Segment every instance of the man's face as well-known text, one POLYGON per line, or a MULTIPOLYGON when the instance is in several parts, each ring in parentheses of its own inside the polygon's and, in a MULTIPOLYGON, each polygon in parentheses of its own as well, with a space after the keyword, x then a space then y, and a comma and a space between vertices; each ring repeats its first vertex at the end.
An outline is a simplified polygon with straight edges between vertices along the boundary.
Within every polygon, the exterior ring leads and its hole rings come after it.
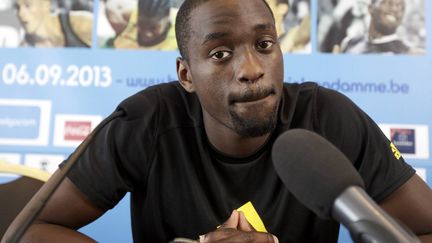
POLYGON ((107 0, 105 4, 105 9, 107 18, 117 35, 121 33, 127 26, 129 18, 130 18, 131 14, 134 9, 138 4, 137 0, 130 0, 126 1, 122 0, 107 0))
POLYGON ((138 21, 138 43, 142 46, 152 46, 160 43, 165 39, 169 29, 170 20, 169 19, 169 11, 163 16, 148 17, 143 14, 139 14, 138 21))
POLYGON ((32 34, 36 33, 42 22, 45 17, 50 14, 50 0, 17 0, 16 4, 17 14, 19 18, 21 23, 27 34, 32 34))
POLYGON ((204 118, 214 125, 227 127, 243 137, 252 137, 264 135, 271 131, 275 124, 278 105, 281 97, 283 82, 283 61, 281 52, 277 39, 277 35, 271 13, 261 0, 217 0, 203 3, 191 12, 191 38, 188 45, 190 79, 202 106, 204 118))
POLYGON ((372 23, 375 27, 377 31, 385 35, 394 34, 402 21, 405 9, 405 4, 404 0, 382 0, 376 5, 371 6, 370 10, 372 23))

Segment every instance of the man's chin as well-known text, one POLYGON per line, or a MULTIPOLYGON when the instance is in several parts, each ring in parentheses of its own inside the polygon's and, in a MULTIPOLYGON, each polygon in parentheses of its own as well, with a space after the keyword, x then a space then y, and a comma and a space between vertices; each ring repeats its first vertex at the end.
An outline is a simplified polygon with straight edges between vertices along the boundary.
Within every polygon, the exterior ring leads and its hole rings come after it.
POLYGON ((148 47, 156 45, 160 43, 159 41, 151 40, 152 41, 147 41, 140 39, 138 39, 138 43, 140 46, 144 46, 148 47))
POLYGON ((259 137, 271 133, 275 129, 277 120, 275 113, 268 116, 263 116, 258 118, 264 118, 262 119, 257 119, 257 117, 248 118, 240 117, 235 113, 231 113, 232 120, 234 128, 237 134, 245 138, 250 137, 259 137))
POLYGON ((397 29, 399 25, 393 25, 387 24, 389 25, 380 24, 382 25, 378 27, 380 28, 378 29, 381 34, 386 35, 390 35, 396 33, 397 29))
POLYGON ((137 38, 138 43, 140 46, 144 46, 148 47, 157 45, 158 44, 159 44, 165 40, 166 36, 160 35, 162 36, 155 37, 157 38, 147 39, 143 38, 138 35, 138 40, 137 38))

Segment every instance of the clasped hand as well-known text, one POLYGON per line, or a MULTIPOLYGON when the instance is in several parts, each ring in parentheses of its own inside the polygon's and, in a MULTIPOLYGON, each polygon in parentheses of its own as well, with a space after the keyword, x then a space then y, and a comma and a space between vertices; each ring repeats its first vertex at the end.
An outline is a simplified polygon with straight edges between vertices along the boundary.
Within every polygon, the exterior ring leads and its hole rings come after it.
POLYGON ((217 243, 240 242, 249 242, 272 243, 279 243, 277 237, 269 233, 257 232, 249 223, 243 213, 236 210, 234 210, 228 220, 215 230, 199 237, 199 243, 217 243))

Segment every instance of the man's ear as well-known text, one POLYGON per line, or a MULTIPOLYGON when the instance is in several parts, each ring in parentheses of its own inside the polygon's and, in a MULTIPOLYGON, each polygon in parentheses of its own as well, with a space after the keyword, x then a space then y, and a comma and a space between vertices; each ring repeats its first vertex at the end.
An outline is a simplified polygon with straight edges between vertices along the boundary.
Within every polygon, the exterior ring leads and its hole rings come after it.
POLYGON ((188 64, 186 60, 180 57, 179 56, 176 60, 176 66, 178 78, 180 83, 185 90, 189 92, 193 92, 195 91, 194 86, 192 80, 190 69, 188 64))

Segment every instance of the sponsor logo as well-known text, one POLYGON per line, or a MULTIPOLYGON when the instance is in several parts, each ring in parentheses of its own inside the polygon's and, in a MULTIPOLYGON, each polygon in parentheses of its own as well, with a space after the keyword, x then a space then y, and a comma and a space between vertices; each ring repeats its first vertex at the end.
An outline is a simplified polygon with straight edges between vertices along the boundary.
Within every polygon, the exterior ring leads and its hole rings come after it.
POLYGON ((42 170, 50 173, 54 173, 57 169, 59 164, 63 161, 65 160, 65 156, 61 155, 51 154, 26 154, 24 157, 24 166, 26 166, 42 170))
POLYGON ((79 145, 97 125, 101 122, 102 118, 101 116, 89 115, 77 115, 61 114, 55 116, 54 142, 54 146, 69 147, 75 147, 79 145))
POLYGON ((390 131, 390 139, 394 145, 398 148, 400 152, 410 154, 415 154, 415 129, 407 129, 395 128, 391 128, 390 131))
POLYGON ((393 143, 390 143, 390 147, 396 159, 399 160, 401 156, 401 154, 397 148, 393 143))
POLYGON ((46 100, 31 100, 9 99, 0 99, 0 145, 21 145, 26 146, 31 145, 44 146, 48 145, 51 108, 51 102, 46 100))
POLYGON ((379 126, 383 132, 391 142, 390 146, 397 159, 399 152, 404 158, 421 159, 429 159, 429 129, 427 125, 417 124, 379 124, 379 126))
POLYGON ((65 122, 64 133, 64 139, 65 141, 69 140, 70 141, 81 141, 85 139, 87 135, 91 132, 92 125, 90 121, 67 121, 65 122))

